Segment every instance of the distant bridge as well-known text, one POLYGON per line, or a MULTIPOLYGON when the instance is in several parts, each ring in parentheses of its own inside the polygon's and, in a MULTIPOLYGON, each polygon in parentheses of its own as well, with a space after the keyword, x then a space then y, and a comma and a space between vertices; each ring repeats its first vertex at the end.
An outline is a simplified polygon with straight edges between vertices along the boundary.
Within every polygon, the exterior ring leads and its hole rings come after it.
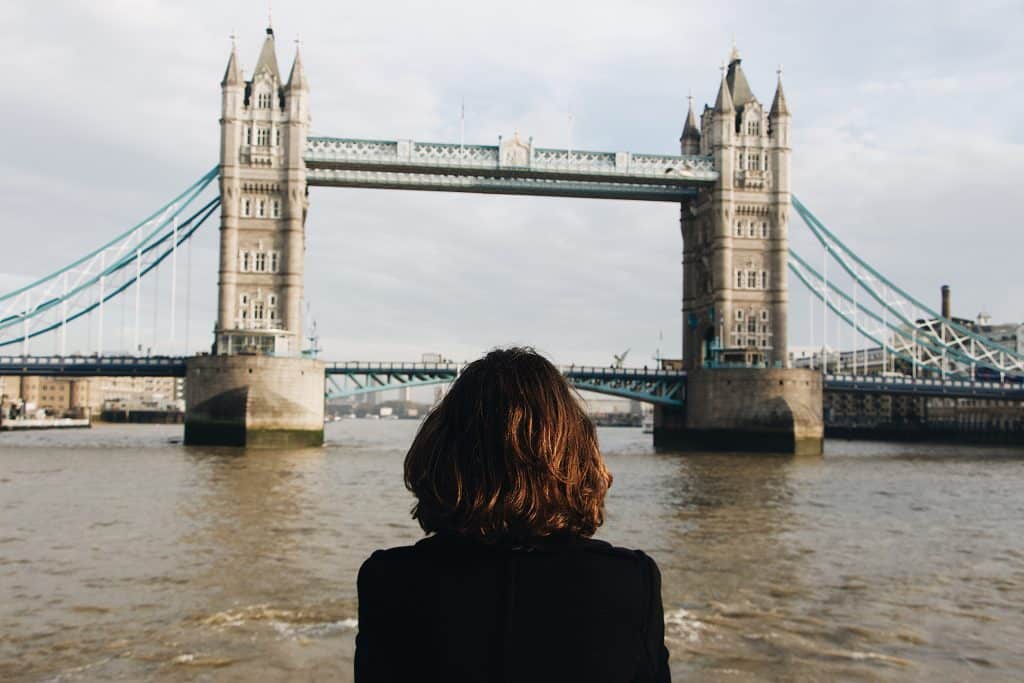
MULTIPOLYGON (((115 377, 129 376, 186 377, 185 356, 0 356, 0 376, 115 377)), ((377 362, 327 362, 326 367, 327 384, 325 395, 329 398, 348 398, 377 392, 451 383, 456 379, 464 364, 453 363, 377 362)), ((569 365, 558 368, 576 389, 649 403, 680 406, 685 402, 686 373, 682 371, 641 368, 623 368, 569 365)), ((824 375, 824 389, 829 392, 995 399, 1024 401, 1024 385, 1018 383, 987 381, 920 379, 905 377, 880 376, 824 375)))

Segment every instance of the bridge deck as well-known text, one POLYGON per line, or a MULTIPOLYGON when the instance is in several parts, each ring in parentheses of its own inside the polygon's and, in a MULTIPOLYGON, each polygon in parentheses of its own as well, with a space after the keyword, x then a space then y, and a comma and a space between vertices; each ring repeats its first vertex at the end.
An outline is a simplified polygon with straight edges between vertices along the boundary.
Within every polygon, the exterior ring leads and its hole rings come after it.
POLYGON ((606 198, 678 202, 695 196, 701 187, 712 186, 718 176, 711 157, 696 155, 663 155, 534 148, 518 141, 492 146, 416 142, 410 140, 384 141, 310 137, 303 157, 307 167, 307 183, 313 186, 334 186, 551 196, 606 198))
MULTIPOLYGON (((185 377, 185 358, 173 356, 129 357, 121 356, 0 356, 0 376, 56 376, 73 377, 122 376, 185 377)), ((989 381, 913 379, 908 377, 825 375, 824 382, 825 391, 1016 400, 1024 401, 1024 385, 989 381)), ((639 368, 621 368, 571 365, 558 368, 578 388, 623 396, 651 402, 680 403, 687 373, 681 371, 639 368)), ((458 363, 348 362, 328 362, 325 369, 327 377, 342 376, 369 378, 365 390, 378 390, 382 387, 394 388, 415 383, 441 383, 455 380, 463 365, 458 363)))

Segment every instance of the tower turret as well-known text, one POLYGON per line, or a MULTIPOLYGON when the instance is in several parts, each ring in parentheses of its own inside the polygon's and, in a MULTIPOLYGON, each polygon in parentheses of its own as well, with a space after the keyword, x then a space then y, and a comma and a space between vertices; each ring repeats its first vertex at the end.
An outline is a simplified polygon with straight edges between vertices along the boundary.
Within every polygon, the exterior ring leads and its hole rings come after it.
POLYGON ((700 150, 701 136, 693 109, 692 100, 692 96, 688 96, 688 111, 681 136, 680 140, 681 146, 681 153, 685 155, 690 154, 699 154, 700 150))

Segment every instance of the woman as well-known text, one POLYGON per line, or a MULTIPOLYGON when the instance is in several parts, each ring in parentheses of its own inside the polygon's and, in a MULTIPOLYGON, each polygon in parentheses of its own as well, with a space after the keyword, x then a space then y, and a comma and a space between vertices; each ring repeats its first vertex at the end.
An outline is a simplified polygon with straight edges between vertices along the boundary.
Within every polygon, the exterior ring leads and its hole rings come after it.
POLYGON ((429 536, 414 545, 375 552, 361 567, 358 578, 359 630, 356 643, 355 674, 357 683, 384 681, 586 681, 670 681, 658 569, 654 561, 640 551, 626 550, 590 538, 603 521, 604 498, 612 479, 600 455, 594 427, 556 367, 530 349, 494 350, 464 369, 443 401, 424 421, 405 459, 405 484, 417 499, 411 514, 429 536))

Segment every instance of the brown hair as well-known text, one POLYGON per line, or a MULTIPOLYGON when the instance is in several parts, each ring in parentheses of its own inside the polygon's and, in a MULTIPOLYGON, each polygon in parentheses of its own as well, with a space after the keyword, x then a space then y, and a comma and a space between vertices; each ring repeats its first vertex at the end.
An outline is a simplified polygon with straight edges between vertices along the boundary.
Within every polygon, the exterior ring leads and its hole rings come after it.
POLYGON ((406 456, 404 468, 405 485, 418 498, 411 514, 426 532, 449 532, 490 541, 521 541, 545 536, 591 536, 603 522, 605 496, 612 480, 599 451, 595 429, 563 377, 550 362, 530 348, 496 349, 465 367, 445 397, 423 422, 406 456))

